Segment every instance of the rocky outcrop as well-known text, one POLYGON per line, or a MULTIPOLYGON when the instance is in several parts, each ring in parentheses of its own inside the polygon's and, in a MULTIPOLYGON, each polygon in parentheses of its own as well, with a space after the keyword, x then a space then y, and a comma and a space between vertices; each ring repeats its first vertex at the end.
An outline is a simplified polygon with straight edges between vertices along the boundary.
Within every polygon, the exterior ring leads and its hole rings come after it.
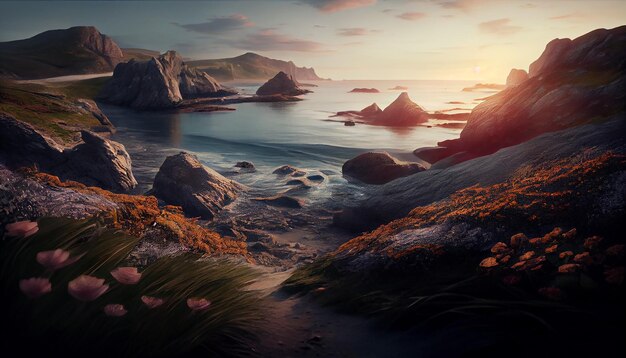
POLYGON ((410 99, 407 92, 402 92, 397 99, 388 106, 378 115, 371 117, 373 118, 372 122, 373 124, 389 126, 413 126, 428 121, 429 114, 410 99))
POLYGON ((382 109, 380 109, 376 103, 372 103, 372 104, 366 107, 359 111, 354 110, 350 111, 343 111, 337 112, 336 116, 345 116, 368 117, 373 117, 381 114, 382 113, 382 109))
POLYGON ((185 152, 167 157, 161 166, 155 178, 152 190, 153 195, 171 205, 181 206, 186 215, 206 219, 211 219, 224 207, 236 199, 238 192, 243 188, 239 184, 224 177, 215 171, 202 165, 195 156, 185 152))
POLYGON ((109 103, 143 109, 173 108, 186 99, 231 95, 237 92, 223 87, 211 77, 205 73, 188 67, 183 61, 181 56, 174 51, 169 51, 158 57, 154 57, 147 61, 138 61, 132 60, 126 63, 120 63, 115 69, 112 79, 104 86, 99 95, 100 99, 109 103))
POLYGON ((438 145, 451 149, 449 154, 463 153, 466 159, 495 152, 499 149, 526 141, 540 134, 589 123, 603 121, 618 113, 626 112, 626 53, 623 44, 626 40, 626 25, 609 30, 602 29, 593 31, 574 40, 562 39, 551 41, 539 59, 530 66, 529 79, 515 86, 508 88, 484 101, 473 109, 459 139, 438 145))
POLYGON ((109 37, 100 33, 94 26, 79 26, 66 29, 46 31, 28 39, 0 43, 0 73, 20 78, 43 78, 77 74, 98 73, 109 72, 119 63, 123 60, 123 53, 116 43, 109 37))
POLYGON ((522 83, 528 79, 529 78, 528 74, 525 70, 521 69, 511 69, 511 70, 506 80, 506 87, 511 87, 516 86, 522 83))
POLYGON ((374 88, 355 88, 348 92, 351 93, 380 93, 380 91, 378 89, 374 88))
POLYGON ((85 130, 81 132, 83 142, 70 149, 65 149, 30 125, 22 122, 7 114, 0 114, 0 159, 11 167, 36 166, 41 170, 58 176, 65 180, 74 180, 86 184, 116 191, 123 191, 133 188, 137 183, 132 173, 130 158, 123 145, 101 137, 94 133, 85 130))
POLYGON ((368 152, 346 161, 342 167, 342 173, 346 176, 353 178, 368 184, 383 184, 399 178, 414 174, 426 169, 417 163, 412 163, 402 162, 391 156, 387 153, 378 153, 368 152))
POLYGON ((279 95, 296 96, 308 93, 312 92, 311 91, 300 88, 294 78, 282 71, 277 74, 271 79, 261 86, 256 92, 256 94, 262 96, 279 95))

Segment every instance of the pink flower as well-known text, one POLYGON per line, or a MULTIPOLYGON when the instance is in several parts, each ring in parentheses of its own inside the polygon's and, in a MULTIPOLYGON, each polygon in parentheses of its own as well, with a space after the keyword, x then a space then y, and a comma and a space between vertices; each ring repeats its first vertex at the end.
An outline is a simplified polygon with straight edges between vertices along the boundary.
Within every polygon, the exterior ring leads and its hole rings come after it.
POLYGON ((105 314, 108 316, 119 317, 123 316, 128 312, 122 304, 107 304, 103 309, 105 314))
POLYGON ((207 308, 211 305, 211 302, 203 298, 191 298, 187 299, 187 304, 189 308, 195 311, 208 309, 207 308))
POLYGON ((46 278, 35 278, 24 279, 19 281, 19 288, 27 297, 32 298, 36 298, 41 296, 44 294, 51 292, 51 285, 50 281, 46 278))
POLYGON ((79 300, 84 301, 92 301, 98 298, 108 290, 109 286, 104 284, 104 279, 100 279, 96 277, 87 275, 82 275, 68 283, 68 291, 70 295, 79 300))
POLYGON ((83 255, 70 258, 70 252, 60 249, 55 250, 38 252, 36 258, 37 262, 49 269, 54 270, 64 267, 73 263, 77 261, 83 255))
POLYGON ((13 223, 6 225, 6 233, 8 236, 19 237, 26 237, 30 236, 34 234, 38 231, 38 227, 37 222, 25 221, 21 221, 13 223))
POLYGON ((150 309, 155 308, 161 306, 164 302, 164 300, 159 298, 143 295, 145 296, 141 296, 141 299, 144 304, 150 309))
POLYGON ((130 285, 138 283, 141 277, 141 273, 138 272, 136 267, 119 267, 109 273, 120 283, 126 285, 130 285))

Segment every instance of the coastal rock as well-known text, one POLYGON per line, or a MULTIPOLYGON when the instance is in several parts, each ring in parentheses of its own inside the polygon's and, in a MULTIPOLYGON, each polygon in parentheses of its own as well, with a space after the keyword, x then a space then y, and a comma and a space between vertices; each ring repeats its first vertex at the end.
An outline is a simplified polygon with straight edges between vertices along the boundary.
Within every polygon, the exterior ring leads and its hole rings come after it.
POLYGON ((380 93, 380 91, 378 89, 374 88, 355 88, 348 92, 351 93, 380 93))
POLYGON ((80 131, 83 142, 70 149, 65 149, 30 125, 22 122, 7 114, 0 114, 0 156, 5 163, 14 168, 26 166, 36 166, 41 170, 58 176, 66 180, 74 180, 82 183, 116 191, 123 191, 133 188, 137 183, 132 173, 130 158, 123 145, 101 137, 94 133, 87 131, 80 131))
POLYGON ((389 126, 413 126, 428 121, 429 114, 410 99, 407 92, 402 92, 397 99, 384 109, 380 114, 372 116, 373 120, 373 124, 389 126))
MULTIPOLYGON (((502 148, 521 143, 541 134, 595 122, 601 122, 615 114, 626 112, 626 62, 622 61, 626 54, 622 44, 626 41, 626 25, 609 30, 601 29, 593 31, 574 40, 558 39, 550 42, 541 56, 530 66, 529 79, 515 86, 510 87, 488 98, 473 109, 454 149, 449 147, 449 155, 462 152, 471 153, 462 157, 467 159, 492 153, 502 148)), ((439 146, 447 147, 444 143, 439 146)))
POLYGON ((412 163, 402 162, 391 156, 387 153, 379 153, 367 152, 347 161, 342 167, 342 171, 344 175, 361 181, 368 184, 383 184, 389 182, 398 178, 414 174, 426 169, 417 163, 412 163))
POLYGON ((409 87, 397 85, 398 86, 392 87, 394 88, 389 88, 389 90, 393 90, 406 91, 410 88, 409 87))
POLYGON ((302 176, 297 174, 302 173, 304 173, 304 171, 290 165, 284 165, 276 169, 271 173, 279 175, 283 175, 302 176))
POLYGON ((215 171, 202 165, 194 155, 184 152, 168 157, 161 166, 155 178, 152 191, 153 195, 171 205, 181 206, 187 215, 204 219, 211 219, 225 206, 236 199, 238 193, 242 188, 239 184, 224 177, 215 171))
POLYGON ((249 171, 255 171, 255 167, 253 163, 246 161, 240 161, 235 164, 235 167, 245 169, 249 171))
POLYGON ((529 78, 528 74, 525 70, 521 69, 512 69, 507 77, 506 82, 506 87, 509 87, 516 86, 527 80, 529 78))
POLYGON ((255 93, 260 96, 277 95, 298 96, 304 94, 312 92, 299 87, 297 83, 293 78, 293 77, 281 71, 277 74, 271 79, 261 86, 255 93))
POLYGON ((133 60, 117 65, 112 78, 103 88, 99 95, 100 99, 109 103, 143 109, 173 108, 184 100, 199 97, 206 97, 230 95, 237 92, 223 87, 207 74, 188 67, 183 61, 181 56, 174 51, 169 51, 157 57, 153 57, 149 60, 140 62, 133 60))
POLYGON ((295 209, 299 209, 303 207, 303 200, 299 199, 290 196, 282 195, 278 195, 276 196, 260 198, 255 198, 252 200, 263 202, 271 206, 290 208, 295 209))
POLYGON ((361 116, 367 117, 371 117, 379 115, 383 112, 380 108, 376 103, 372 103, 372 104, 364 108, 359 112, 361 116))
POLYGON ((106 139, 90 131, 82 130, 81 135, 83 143, 76 146, 70 150, 66 150, 64 154, 67 160, 62 169, 55 170, 56 174, 62 179, 66 178, 80 182, 90 186, 96 186, 117 191, 126 191, 136 186, 137 182, 133 175, 131 167, 131 159, 125 148, 122 144, 106 139))

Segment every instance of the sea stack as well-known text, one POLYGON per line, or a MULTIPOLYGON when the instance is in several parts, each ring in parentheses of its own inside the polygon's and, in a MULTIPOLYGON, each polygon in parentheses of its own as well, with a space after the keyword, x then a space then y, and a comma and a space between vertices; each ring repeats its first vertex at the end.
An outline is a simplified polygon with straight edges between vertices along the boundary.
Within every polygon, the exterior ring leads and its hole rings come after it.
POLYGON ((269 80, 259 88, 256 92, 256 94, 261 96, 276 95, 281 95, 296 96, 308 93, 312 92, 311 91, 300 88, 294 78, 282 71, 281 71, 269 80))
POLYGON ((374 118, 373 124, 391 126, 413 126, 428 121, 428 113, 410 99, 407 92, 402 92, 396 100, 387 107, 378 115, 374 118))
POLYGON ((217 81, 205 73, 188 67, 183 61, 181 56, 176 51, 168 51, 158 57, 154 57, 147 61, 138 61, 132 60, 126 63, 121 63, 116 66, 112 79, 105 85, 99 95, 100 99, 109 103, 141 109, 173 108, 185 99, 201 97, 213 97, 236 94, 233 90, 222 87, 217 81))
POLYGON ((506 82, 506 88, 516 86, 520 84, 528 79, 528 74, 525 70, 521 69, 512 69, 507 77, 506 82))

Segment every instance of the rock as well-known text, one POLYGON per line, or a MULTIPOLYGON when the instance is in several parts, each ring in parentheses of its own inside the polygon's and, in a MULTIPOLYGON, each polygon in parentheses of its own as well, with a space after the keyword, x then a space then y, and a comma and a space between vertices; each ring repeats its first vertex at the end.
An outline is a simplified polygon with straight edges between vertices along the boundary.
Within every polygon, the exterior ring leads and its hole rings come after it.
POLYGON ((398 86, 392 87, 394 88, 389 88, 389 90, 395 90, 406 91, 410 88, 409 87, 397 85, 398 86))
POLYGON ((426 169, 417 163, 402 162, 386 153, 379 153, 367 152, 347 161, 342 167, 342 171, 344 175, 354 178, 368 184, 383 184, 398 178, 414 174, 426 169))
POLYGON ((326 179, 325 178, 323 175, 319 175, 320 174, 316 175, 311 175, 306 178, 309 180, 315 182, 322 182, 326 179))
POLYGON ((372 124, 391 126, 413 126, 428 121, 429 114, 420 107, 420 106, 410 100, 407 92, 402 92, 397 99, 384 109, 380 114, 373 116, 372 124))
POLYGON ((126 191, 136 186, 137 182, 133 175, 131 167, 131 159, 125 148, 122 144, 106 139, 90 131, 82 130, 81 136, 84 143, 78 145, 71 149, 64 152, 67 159, 63 169, 55 170, 58 176, 63 179, 69 179, 78 181, 87 185, 100 187, 106 189, 110 189, 114 191, 126 191))
POLYGON ((285 185, 292 186, 303 186, 310 187, 310 183, 311 184, 308 180, 304 179, 291 179, 293 180, 289 180, 285 185))
POLYGON ((378 89, 374 88, 355 88, 348 92, 351 93, 380 93, 380 91, 378 89))
POLYGON ((250 173, 256 172, 256 169, 253 163, 245 161, 240 161, 242 162, 237 162, 235 165, 236 168, 241 168, 241 172, 245 172, 250 173))
POLYGON ((282 195, 278 195, 278 196, 258 198, 254 198, 253 200, 260 201, 272 206, 291 208, 298 209, 303 207, 303 203, 302 200, 293 197, 282 195))
POLYGON ((512 69, 507 77, 506 82, 506 87, 511 87, 516 86, 522 83, 528 79, 528 74, 525 70, 521 69, 512 69))
POLYGON ((99 95, 100 99, 109 103, 143 109, 173 108, 185 99, 204 97, 221 96, 235 94, 235 91, 222 87, 219 83, 205 73, 188 67, 183 61, 181 56, 174 51, 169 51, 157 57, 153 57, 147 61, 138 61, 132 60, 126 63, 121 63, 116 66, 113 76, 110 81, 105 84, 99 95))
POLYGON ((364 108, 359 112, 361 116, 368 117, 379 115, 383 112, 380 108, 376 103, 372 103, 372 104, 364 108))
POLYGON ((77 99, 76 101, 78 105, 86 111, 93 115, 103 126, 112 126, 112 124, 108 118, 101 110, 93 100, 85 99, 77 99))
POLYGON ((235 199, 242 188, 239 184, 224 177, 215 171, 202 165, 195 156, 185 152, 167 157, 156 175, 152 191, 155 196, 169 204, 181 206, 187 215, 204 219, 212 219, 216 213, 235 199))
POLYGON ((348 120, 344 122, 344 126, 354 126, 357 124, 354 121, 348 120))
POLYGON ((271 79, 261 86, 255 93, 260 96, 277 95, 298 96, 303 94, 310 93, 311 91, 300 88, 297 83, 292 76, 288 75, 282 71, 277 74, 271 79))
POLYGON ((7 114, 0 113, 0 156, 10 167, 36 166, 41 170, 58 176, 64 180, 73 180, 88 185, 116 191, 125 191, 134 187, 137 183, 132 173, 130 157, 122 144, 103 138, 92 132, 86 131, 80 131, 83 142, 72 148, 65 149, 48 137, 34 129, 31 125, 22 122, 7 114))
POLYGON ((294 173, 303 173, 303 171, 297 168, 293 167, 289 165, 285 165, 276 169, 272 172, 273 174, 282 175, 292 175, 292 177, 294 173))
POLYGON ((413 154, 417 157, 431 164, 436 163, 441 160, 448 157, 457 152, 449 148, 443 147, 436 146, 438 147, 427 147, 419 148, 413 151, 413 154))

